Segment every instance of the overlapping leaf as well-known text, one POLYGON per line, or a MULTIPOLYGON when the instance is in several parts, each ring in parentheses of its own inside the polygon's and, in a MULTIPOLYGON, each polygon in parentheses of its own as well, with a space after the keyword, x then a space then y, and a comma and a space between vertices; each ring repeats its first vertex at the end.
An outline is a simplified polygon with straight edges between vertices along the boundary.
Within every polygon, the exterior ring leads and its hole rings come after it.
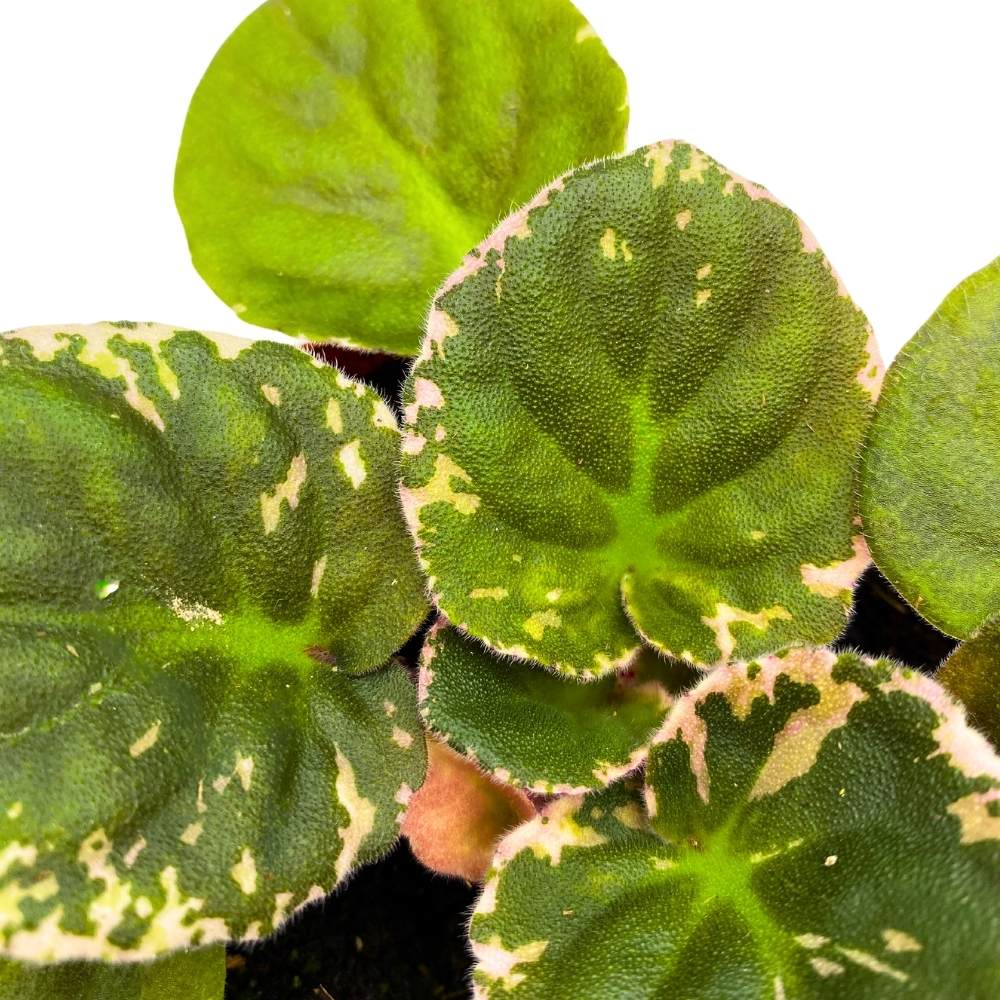
POLYGON ((977 631, 950 656, 938 673, 938 679, 966 707, 971 723, 987 735, 995 747, 1000 747, 1000 618, 993 618, 977 631))
POLYGON ((509 0, 501 4, 470 4, 465 0, 401 3, 396 0, 272 0, 253 13, 220 49, 193 98, 184 132, 176 174, 176 197, 197 268, 213 289, 247 321, 282 330, 410 354, 417 352, 427 301, 442 280, 503 214, 567 167, 622 149, 627 118, 624 78, 591 28, 568 0, 509 0))
POLYGON ((432 737, 428 737, 428 772, 424 783, 409 800, 401 829, 417 859, 434 872, 479 881, 490 866, 496 844, 504 833, 535 814, 536 810, 524 793, 487 775, 475 764, 432 737))
POLYGON ((132 1000, 222 1000, 225 981, 225 950, 220 944, 208 948, 175 953, 149 964, 109 965, 97 962, 71 962, 44 966, 0 960, 0 1000, 132 1000))
POLYGON ((405 531, 392 514, 398 431, 391 413, 379 397, 291 347, 130 324, 18 331, 0 338, 0 800, 0 943, 5 954, 22 959, 145 959, 187 945, 270 933, 298 905, 329 890, 357 864, 385 849, 397 832, 398 797, 422 779, 424 754, 412 685, 398 667, 372 673, 413 630, 424 612, 422 587, 405 531))
POLYGON ((668 663, 650 650, 644 650, 626 673, 580 685, 533 665, 507 663, 448 627, 431 632, 422 654, 420 677, 421 714, 432 730, 503 781, 544 793, 581 792, 605 786, 638 767, 645 758, 651 737, 663 721, 674 693, 693 681, 696 672, 682 663, 668 663))
POLYGON ((675 706, 650 756, 645 797, 650 819, 623 785, 585 799, 564 797, 503 841, 471 924, 477 997, 569 998, 750 997, 993 997, 1000 988, 1000 919, 996 905, 1000 881, 1000 761, 935 682, 884 660, 873 664, 819 650, 801 650, 719 670, 675 706))
POLYGON ((442 611, 454 622, 500 650, 586 677, 620 668, 634 655, 640 634, 663 651, 706 665, 811 641, 827 641, 841 630, 853 583, 868 559, 854 519, 854 468, 881 370, 870 329, 800 220, 758 186, 734 176, 692 146, 668 142, 579 169, 553 184, 498 228, 445 284, 431 313, 421 354, 407 385, 402 497, 442 611))
POLYGON ((1000 506, 996 502, 1000 478, 1000 258, 959 284, 896 358, 887 375, 884 392, 871 428, 863 464, 862 509, 866 528, 878 566, 916 610, 945 632, 963 639, 1000 610, 1000 506))

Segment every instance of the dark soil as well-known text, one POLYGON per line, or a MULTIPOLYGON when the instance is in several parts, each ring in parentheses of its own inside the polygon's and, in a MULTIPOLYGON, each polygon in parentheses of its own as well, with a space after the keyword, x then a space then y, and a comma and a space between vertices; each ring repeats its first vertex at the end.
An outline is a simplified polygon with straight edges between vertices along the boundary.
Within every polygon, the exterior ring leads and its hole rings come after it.
MULTIPOLYGON (((225 1000, 456 1000, 467 997, 470 962, 465 940, 465 923, 475 897, 475 886, 429 873, 413 857, 404 840, 387 858, 358 872, 344 889, 303 913, 277 937, 249 946, 231 947, 225 1000)), ((916 615, 873 567, 859 581, 853 618, 837 645, 875 656, 888 656, 932 673, 956 644, 916 615)), ((367 379, 398 405, 398 390, 406 365, 397 358, 324 348, 316 352, 354 376, 367 379)), ((420 646, 411 641, 401 653, 412 656, 420 646)))
POLYGON ((278 936, 253 946, 231 948, 225 1000, 418 1000, 464 1000, 468 995, 467 979, 470 963, 465 944, 465 923, 475 897, 475 888, 460 880, 443 878, 430 873, 415 860, 404 840, 388 857, 359 871, 342 891, 304 912, 278 936))

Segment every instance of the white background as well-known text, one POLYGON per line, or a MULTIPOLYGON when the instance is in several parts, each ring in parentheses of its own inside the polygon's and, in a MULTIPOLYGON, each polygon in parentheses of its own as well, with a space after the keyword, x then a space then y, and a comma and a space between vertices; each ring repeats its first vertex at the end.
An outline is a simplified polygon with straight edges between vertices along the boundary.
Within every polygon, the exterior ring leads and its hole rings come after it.
MULTIPOLYGON (((667 137, 691 140, 732 169, 765 185, 805 219, 876 329, 885 356, 891 357, 959 280, 1000 254, 1000 132, 996 118, 1000 5, 994 2, 905 3, 882 0, 700 2, 696 0, 578 0, 628 77, 632 110, 631 147, 667 137)), ((254 0, 173 0, 166 4, 127 0, 0 0, 0 330, 43 323, 146 319, 257 336, 214 297, 192 268, 172 200, 173 163, 188 99, 220 42, 255 5, 254 0)))

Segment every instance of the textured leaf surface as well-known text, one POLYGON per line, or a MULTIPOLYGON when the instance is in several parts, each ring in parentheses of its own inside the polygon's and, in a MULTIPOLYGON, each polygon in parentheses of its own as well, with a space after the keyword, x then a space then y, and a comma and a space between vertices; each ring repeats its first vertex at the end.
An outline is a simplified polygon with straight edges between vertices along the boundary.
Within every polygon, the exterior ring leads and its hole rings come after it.
POLYGON ((886 661, 871 664, 817 649, 718 670, 674 707, 647 768, 649 820, 621 788, 584 799, 566 797, 504 839, 471 923, 478 997, 600 998, 812 998, 995 997, 1000 987, 1000 916, 995 905, 1000 884, 1000 761, 934 681, 886 661))
POLYGON ((675 691, 692 681, 696 673, 684 664, 664 661, 651 650, 644 650, 625 673, 584 684, 573 682, 533 665, 505 662, 454 630, 447 628, 431 632, 422 654, 420 680, 421 713, 432 730, 503 781, 544 793, 565 793, 603 787, 639 766, 645 758, 651 737, 663 721, 675 691))
POLYGON ((887 375, 884 392, 871 427, 863 465, 862 505, 865 527, 879 568, 918 612, 949 635, 964 638, 1000 610, 1000 412, 1000 258, 959 284, 896 358, 887 375))
POLYGON ((510 0, 502 4, 472 4, 465 0, 401 3, 396 0, 289 0, 265 4, 242 24, 219 51, 192 100, 178 159, 175 193, 196 266, 210 286, 247 321, 291 332, 411 354, 416 352, 429 297, 447 274, 505 213, 567 167, 622 149, 627 118, 624 78, 589 25, 567 0, 510 0))
POLYGON ((842 629, 853 582, 866 564, 867 552, 854 524, 854 465, 881 369, 871 332, 800 220, 756 185, 735 177, 695 148, 678 143, 665 143, 573 171, 503 223, 444 285, 430 316, 421 354, 407 385, 403 502, 446 617, 498 649, 585 676, 623 667, 635 652, 639 632, 660 649, 702 664, 749 657, 797 642, 828 640, 842 629))
POLYGON ((1000 747, 1000 617, 989 621, 956 650, 943 665, 937 676, 940 683, 964 704, 971 723, 987 735, 995 747, 1000 747))
POLYGON ((94 962, 69 962, 56 965, 40 966, 0 960, 0 1000, 180 1000, 223 1000, 226 968, 224 947, 217 945, 203 949, 175 953, 150 964, 110 965, 94 962))
POLYGON ((296 349, 151 326, 106 326, 19 331, 0 339, 0 775, 0 942, 11 957, 47 960, 78 958, 141 959, 181 946, 268 933, 301 902, 328 890, 358 863, 386 849, 396 833, 397 793, 422 778, 424 754, 412 685, 398 667, 372 673, 408 635, 423 615, 421 585, 405 530, 392 515, 398 430, 382 400, 296 349))
POLYGON ((410 799, 401 828, 418 860, 433 871, 474 881, 482 879, 490 866, 496 845, 503 834, 535 814, 536 810, 525 794, 484 774, 476 765, 430 736, 427 741, 428 757, 428 774, 423 784, 410 799))

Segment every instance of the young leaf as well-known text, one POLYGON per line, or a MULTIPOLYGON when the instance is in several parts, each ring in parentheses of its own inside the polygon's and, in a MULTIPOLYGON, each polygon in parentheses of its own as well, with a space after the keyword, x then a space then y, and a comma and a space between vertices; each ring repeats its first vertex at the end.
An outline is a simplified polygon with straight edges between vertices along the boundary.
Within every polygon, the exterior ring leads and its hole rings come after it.
POLYGON ((480 880, 489 868, 496 845, 503 834, 535 814, 535 808, 525 794, 486 775, 477 766, 434 738, 427 739, 428 771, 425 781, 409 800, 401 828, 418 860, 433 871, 474 881, 480 880))
POLYGON ((1000 408, 1000 258, 957 286, 896 358, 888 373, 864 454, 861 501, 864 523, 878 567, 914 608, 942 631, 963 639, 1000 610, 1000 506, 995 502, 1000 485, 1000 436, 997 431, 1000 408))
POLYGON ((412 684, 398 667, 374 673, 423 616, 421 585, 405 531, 393 515, 398 430, 386 405, 371 392, 288 346, 129 324, 25 330, 0 337, 0 819, 0 949, 17 960, 146 959, 182 946, 267 934, 301 903, 330 889, 357 864, 384 851, 396 833, 397 795, 422 780, 424 753, 412 684))
POLYGON ((656 653, 645 649, 626 673, 579 685, 536 666, 506 663, 451 628, 432 631, 422 653, 420 676, 421 713, 429 727, 445 741, 480 764, 500 780, 550 795, 601 788, 640 766, 646 756, 650 738, 662 722, 677 690, 694 679, 696 673, 684 664, 664 662, 656 653))
POLYGON ((477 997, 561 998, 760 997, 992 997, 1000 987, 1000 919, 995 902, 1000 884, 1000 761, 934 681, 884 660, 873 664, 821 650, 795 650, 784 656, 718 670, 676 705, 660 734, 647 769, 649 822, 619 788, 584 799, 565 797, 503 840, 471 924, 477 997))
POLYGON ((498 5, 461 0, 403 3, 393 0, 272 0, 251 14, 220 49, 194 96, 182 137, 174 191, 197 269, 213 289, 247 321, 293 333, 409 354, 416 353, 428 299, 446 275, 507 211, 565 168, 622 149, 627 118, 624 77, 590 26, 568 0, 510 0, 498 5))
POLYGON ((43 966, 0 960, 0 1000, 128 1000, 223 1000, 226 968, 224 948, 219 944, 208 948, 179 952, 148 964, 110 965, 98 962, 72 962, 43 966))
POLYGON ((937 676, 940 683, 964 704, 972 724, 985 733, 995 747, 1000 746, 1000 617, 987 622, 953 653, 944 663, 937 676))
POLYGON ((691 146, 668 142, 579 169, 556 182, 502 224, 444 285, 431 313, 421 354, 407 384, 402 496, 405 510, 446 616, 497 649, 587 677, 627 664, 642 636, 660 649, 704 666, 833 636, 842 629, 853 582, 867 563, 867 549, 854 524, 854 466, 881 370, 871 332, 800 220, 756 185, 736 177, 691 146))

